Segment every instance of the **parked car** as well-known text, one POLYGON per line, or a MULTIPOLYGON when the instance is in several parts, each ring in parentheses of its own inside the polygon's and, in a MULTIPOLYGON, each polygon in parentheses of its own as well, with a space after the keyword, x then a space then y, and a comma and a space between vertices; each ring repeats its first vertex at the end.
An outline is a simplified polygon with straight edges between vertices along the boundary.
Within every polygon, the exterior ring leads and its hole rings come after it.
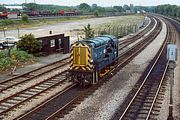
POLYGON ((4 41, 1 37, 0 39, 0 49, 3 49, 4 47, 3 42, 4 44, 4 41))
POLYGON ((14 37, 8 36, 9 37, 1 38, 0 39, 0 49, 6 49, 4 48, 14 47, 15 45, 20 39, 18 39, 14 37))
POLYGON ((3 49, 4 47, 2 43, 0 43, 0 49, 3 49))
POLYGON ((6 43, 11 44, 15 44, 21 39, 18 39, 12 36, 7 36, 9 37, 5 37, 3 41, 6 43))

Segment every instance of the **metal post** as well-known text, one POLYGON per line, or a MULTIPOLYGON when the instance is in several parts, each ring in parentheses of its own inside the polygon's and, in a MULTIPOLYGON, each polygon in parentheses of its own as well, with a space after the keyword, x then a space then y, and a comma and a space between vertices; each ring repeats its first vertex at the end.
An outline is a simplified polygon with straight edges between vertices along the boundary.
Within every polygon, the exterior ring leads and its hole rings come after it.
POLYGON ((118 38, 119 35, 119 30, 117 25, 117 31, 116 32, 118 38))
POLYGON ((120 36, 123 36, 123 28, 124 27, 120 26, 120 36))
POLYGON ((108 34, 110 34, 110 31, 111 27, 109 27, 108 34))
POLYGON ((127 29, 125 28, 127 28, 125 24, 124 26, 124 32, 125 34, 124 35, 128 34, 127 33, 127 29))
POLYGON ((133 33, 137 32, 136 31, 136 25, 133 25, 133 33))
POLYGON ((101 29, 99 27, 98 33, 98 37, 100 34, 101 29))
POLYGON ((4 31, 8 28, 3 28, 4 37, 6 37, 6 32, 4 31))
POLYGON ((114 25, 113 27, 113 36, 114 34, 114 25))
POLYGON ((79 42, 79 33, 77 31, 77 37, 79 42))
POLYGON ((171 43, 167 45, 167 58, 169 62, 168 68, 169 70, 169 77, 170 89, 169 94, 170 94, 169 109, 169 115, 167 119, 168 120, 174 120, 173 115, 173 93, 174 77, 174 70, 176 66, 177 57, 178 55, 176 54, 178 54, 177 50, 177 46, 174 44, 171 43))
POLYGON ((20 34, 19 27, 17 28, 18 32, 18 38, 20 38, 20 34))
POLYGON ((173 115, 173 92, 174 78, 174 74, 175 62, 174 61, 170 61, 169 64, 169 76, 170 90, 170 97, 169 110, 169 115, 167 120, 174 120, 173 115))
POLYGON ((8 46, 7 58, 10 59, 10 54, 11 50, 10 50, 9 46, 8 42, 9 43, 7 38, 7 48, 8 46))

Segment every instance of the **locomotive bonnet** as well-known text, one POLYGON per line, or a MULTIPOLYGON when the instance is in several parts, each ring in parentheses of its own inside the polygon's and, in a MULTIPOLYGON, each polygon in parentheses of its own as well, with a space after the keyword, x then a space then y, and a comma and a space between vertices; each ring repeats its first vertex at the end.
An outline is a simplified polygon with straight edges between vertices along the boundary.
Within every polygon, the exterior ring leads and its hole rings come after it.
POLYGON ((98 82, 99 78, 103 76, 108 73, 111 68, 116 64, 118 56, 118 39, 115 37, 111 35, 102 35, 86 40, 78 41, 73 44, 72 43, 71 52, 71 62, 70 69, 69 74, 70 72, 70 78, 75 82, 77 82, 81 85, 79 86, 83 86, 86 84, 94 84, 98 82))

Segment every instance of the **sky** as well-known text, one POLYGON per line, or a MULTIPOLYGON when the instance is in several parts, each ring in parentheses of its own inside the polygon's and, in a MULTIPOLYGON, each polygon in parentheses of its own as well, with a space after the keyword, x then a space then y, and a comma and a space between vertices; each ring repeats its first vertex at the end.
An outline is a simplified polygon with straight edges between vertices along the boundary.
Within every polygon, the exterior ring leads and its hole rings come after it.
MULTIPOLYGON (((93 5, 91 4, 95 3, 99 6, 111 6, 118 5, 123 6, 125 4, 129 5, 131 3, 135 5, 148 6, 154 6, 158 5, 165 4, 180 5, 180 0, 35 0, 37 2, 35 3, 46 4, 53 4, 67 6, 75 6, 80 4, 81 3, 86 3, 90 5, 93 5)), ((14 3, 20 4, 25 2, 25 0, 4 0, 0 0, 0 4, 16 4, 14 3)), ((26 0, 29 4, 29 2, 34 2, 34 0, 26 0)))

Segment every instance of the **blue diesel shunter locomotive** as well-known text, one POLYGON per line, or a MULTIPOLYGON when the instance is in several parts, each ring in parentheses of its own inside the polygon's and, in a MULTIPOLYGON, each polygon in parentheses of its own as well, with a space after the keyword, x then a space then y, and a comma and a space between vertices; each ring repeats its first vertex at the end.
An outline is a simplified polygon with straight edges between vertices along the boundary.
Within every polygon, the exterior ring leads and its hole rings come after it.
POLYGON ((72 43, 71 52, 71 58, 70 73, 70 77, 73 81, 78 82, 80 86, 84 86, 86 84, 94 84, 98 82, 98 79, 108 73, 113 66, 117 63, 118 53, 118 39, 115 37, 111 35, 102 35, 86 40, 78 41, 73 44, 72 43))

